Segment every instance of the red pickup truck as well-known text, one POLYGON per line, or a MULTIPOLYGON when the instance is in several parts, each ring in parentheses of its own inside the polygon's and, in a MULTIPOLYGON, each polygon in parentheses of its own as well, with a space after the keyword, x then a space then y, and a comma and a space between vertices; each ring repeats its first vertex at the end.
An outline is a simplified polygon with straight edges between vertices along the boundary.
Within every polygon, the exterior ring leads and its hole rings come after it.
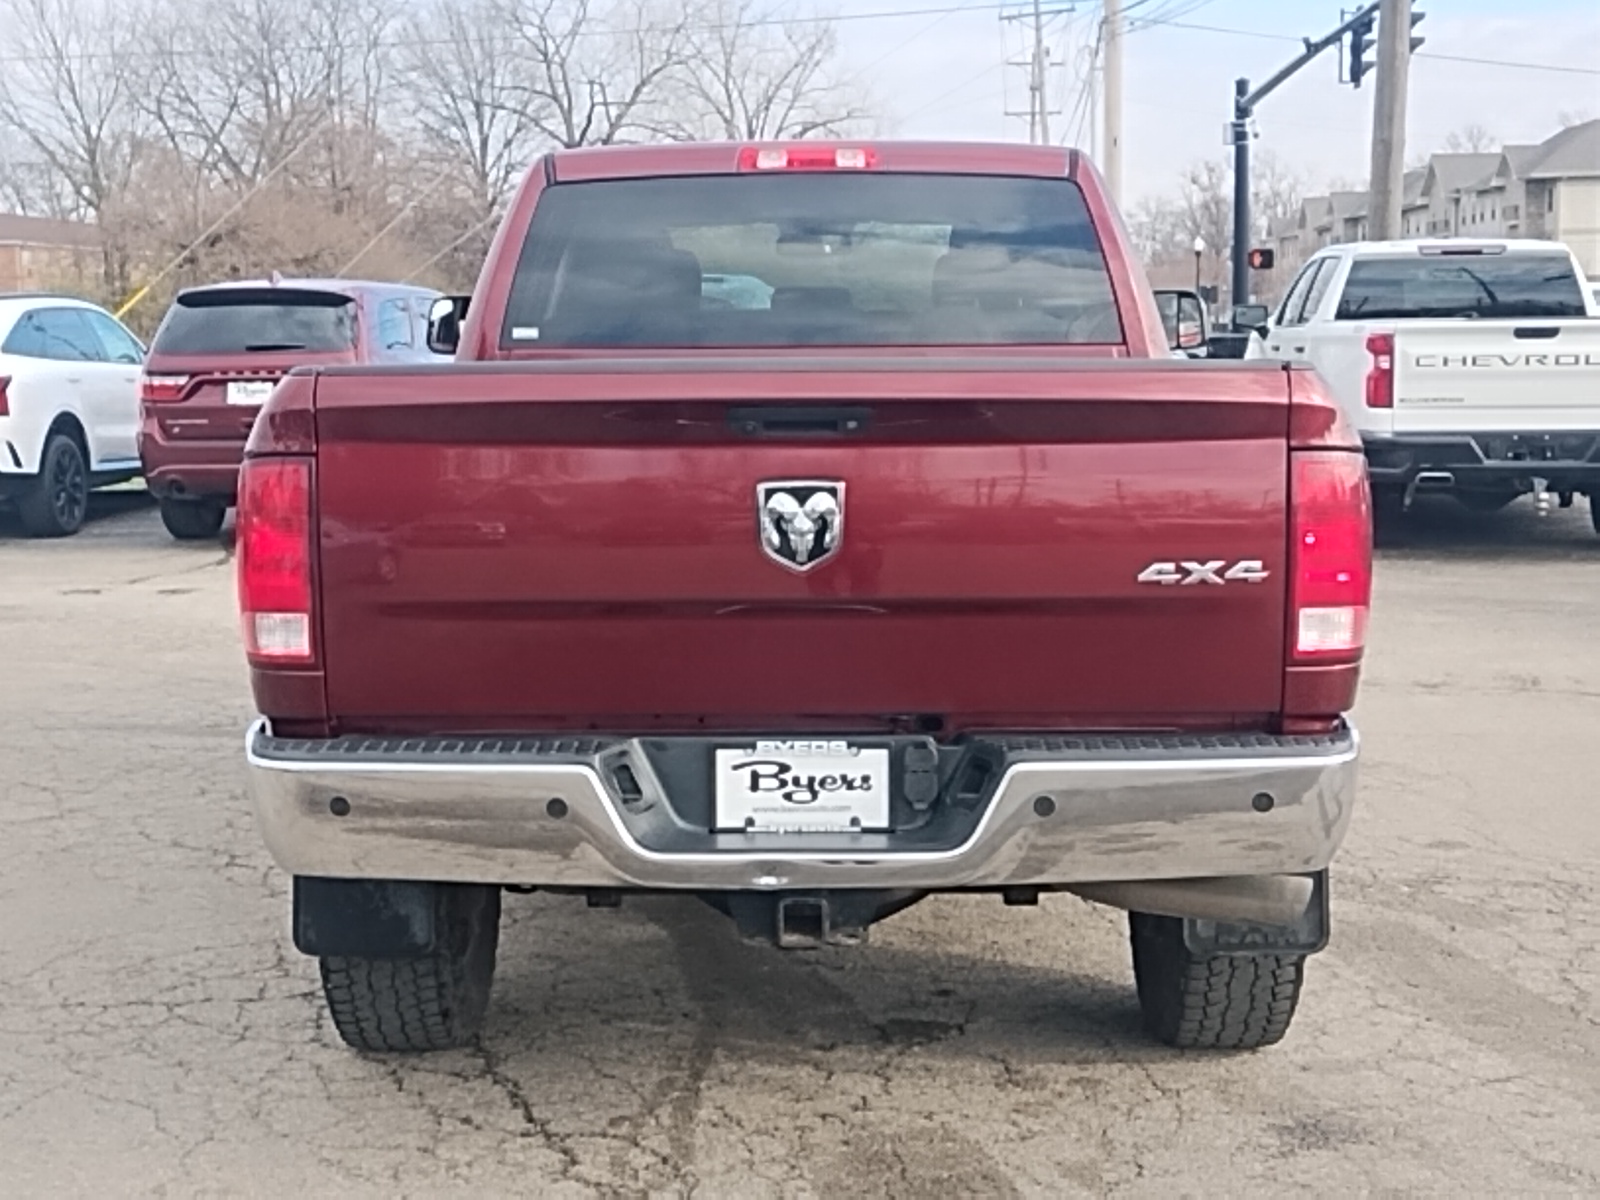
POLYGON ((1138 998, 1151 1033, 1178 1047, 1258 1047, 1283 1037, 1328 922, 1327 868, 1352 817, 1358 740, 1350 724, 1370 598, 1370 501, 1361 449, 1313 372, 1280 365, 1184 361, 1168 347, 1154 299, 1092 165, 1071 150, 1019 146, 806 143, 560 151, 537 162, 504 219, 472 298, 439 303, 429 338, 454 364, 300 368, 279 384, 254 427, 241 480, 238 563, 243 629, 260 719, 247 734, 250 787, 267 846, 294 879, 294 942, 317 958, 337 1032, 358 1049, 419 1051, 469 1042, 486 1019, 503 888, 552 890, 607 907, 636 892, 696 894, 734 921, 740 934, 790 948, 859 943, 870 925, 935 892, 986 893, 1018 906, 1060 890, 1128 910, 1138 998))

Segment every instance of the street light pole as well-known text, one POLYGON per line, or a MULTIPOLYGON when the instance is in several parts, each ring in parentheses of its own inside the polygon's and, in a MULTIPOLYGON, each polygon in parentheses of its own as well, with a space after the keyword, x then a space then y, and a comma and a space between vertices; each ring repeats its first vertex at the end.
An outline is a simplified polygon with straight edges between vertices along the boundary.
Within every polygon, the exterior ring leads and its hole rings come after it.
POLYGON ((1200 293, 1202 285, 1202 259, 1206 248, 1206 243, 1202 237, 1196 236, 1193 243, 1193 249, 1195 260, 1195 292, 1200 293))

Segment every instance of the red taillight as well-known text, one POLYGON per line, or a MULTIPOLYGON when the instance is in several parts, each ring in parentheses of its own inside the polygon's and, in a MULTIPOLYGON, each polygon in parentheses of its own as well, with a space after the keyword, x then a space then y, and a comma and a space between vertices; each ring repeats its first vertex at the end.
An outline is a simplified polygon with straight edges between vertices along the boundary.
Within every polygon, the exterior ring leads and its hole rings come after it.
POLYGON ((246 650, 251 661, 263 665, 310 662, 313 658, 312 569, 312 462, 304 458, 248 458, 241 469, 237 515, 237 549, 238 593, 246 650))
POLYGON ((155 375, 147 374, 140 377, 140 396, 143 401, 155 403, 169 403, 181 400, 190 381, 190 377, 185 375, 155 375))
POLYGON ((1366 349, 1372 361, 1365 382, 1365 401, 1367 407, 1388 409, 1394 406, 1394 358, 1395 340, 1393 334, 1370 334, 1366 340, 1366 349))
POLYGON ((0 376, 0 417, 9 416, 9 406, 8 389, 11 382, 11 377, 0 376))
POLYGON ((849 170, 871 169, 877 165, 876 153, 870 149, 823 146, 768 147, 748 146, 741 149, 739 156, 739 169, 743 171, 760 170, 849 170))
POLYGON ((1291 454, 1291 556, 1290 614, 1291 662, 1349 662, 1358 659, 1364 646, 1372 581, 1372 524, 1370 495, 1364 458, 1358 453, 1335 451, 1296 451, 1291 454))

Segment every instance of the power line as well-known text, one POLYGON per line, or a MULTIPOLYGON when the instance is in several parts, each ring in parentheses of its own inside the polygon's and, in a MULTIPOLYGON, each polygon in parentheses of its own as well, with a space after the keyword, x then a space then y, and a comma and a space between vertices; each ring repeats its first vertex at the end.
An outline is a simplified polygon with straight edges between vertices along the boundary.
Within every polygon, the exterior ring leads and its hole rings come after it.
POLYGON ((951 15, 978 10, 973 5, 962 5, 958 7, 953 7, 939 14, 912 34, 858 70, 846 77, 845 82, 852 82, 866 75, 883 63, 895 57, 907 47, 933 30, 951 15))
MULTIPOLYGON (((834 24, 1015 10, 1015 0, 992 0, 982 3, 932 6, 913 9, 894 9, 832 15, 801 15, 681 26, 647 25, 624 28, 577 29, 571 36, 578 38, 632 36, 680 31, 691 32, 714 32, 727 29, 812 24, 834 24)), ((1600 77, 1600 68, 1498 59, 1419 50, 1414 57, 1476 65, 1600 77)), ((1154 23, 1148 16, 1135 25, 1130 33, 1155 28, 1183 30, 1298 44, 1304 39, 1290 35, 1166 19, 1154 23)), ((156 54, 125 51, 91 51, 53 56, 20 54, 0 55, 0 64, 24 64, 62 61, 85 62, 153 58, 156 54)), ((421 48, 450 45, 452 38, 384 38, 373 43, 373 49, 421 48)), ((214 51, 171 49, 159 53, 159 57, 214 58, 214 51)), ((308 44, 282 48, 287 53, 325 50, 326 43, 308 44)))
POLYGON ((992 63, 981 71, 937 96, 932 100, 903 115, 902 120, 909 120, 936 108, 950 98, 1009 65, 1003 58, 1001 61, 992 63))
MULTIPOLYGON (((1600 69, 1559 64, 1540 63, 1451 54, 1433 51, 1417 51, 1412 57, 1498 67, 1595 76, 1600 76, 1600 69)), ((1304 38, 1255 30, 1176 21, 1162 22, 1160 27, 1298 44, 1303 44, 1304 38)), ((1141 29, 1151 26, 1141 25, 1141 29)))

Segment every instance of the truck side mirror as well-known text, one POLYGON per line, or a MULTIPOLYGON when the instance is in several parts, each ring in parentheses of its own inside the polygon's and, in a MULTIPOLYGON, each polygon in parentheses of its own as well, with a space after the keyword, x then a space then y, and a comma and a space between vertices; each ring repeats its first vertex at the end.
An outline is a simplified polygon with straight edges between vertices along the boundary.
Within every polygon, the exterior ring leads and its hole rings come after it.
POLYGON ((445 296, 434 301, 429 309, 427 336, 428 347, 434 354, 453 355, 459 347, 462 326, 470 301, 470 296, 445 296))
POLYGON ((1232 328, 1241 332, 1259 332, 1264 334, 1270 319, 1270 310, 1266 305, 1242 304, 1234 307, 1231 319, 1232 328))
POLYGON ((1158 307, 1168 339, 1169 348, 1188 353, 1203 352, 1208 342, 1208 334, 1205 307, 1200 295, 1193 291, 1174 289, 1162 289, 1155 293, 1158 307))

